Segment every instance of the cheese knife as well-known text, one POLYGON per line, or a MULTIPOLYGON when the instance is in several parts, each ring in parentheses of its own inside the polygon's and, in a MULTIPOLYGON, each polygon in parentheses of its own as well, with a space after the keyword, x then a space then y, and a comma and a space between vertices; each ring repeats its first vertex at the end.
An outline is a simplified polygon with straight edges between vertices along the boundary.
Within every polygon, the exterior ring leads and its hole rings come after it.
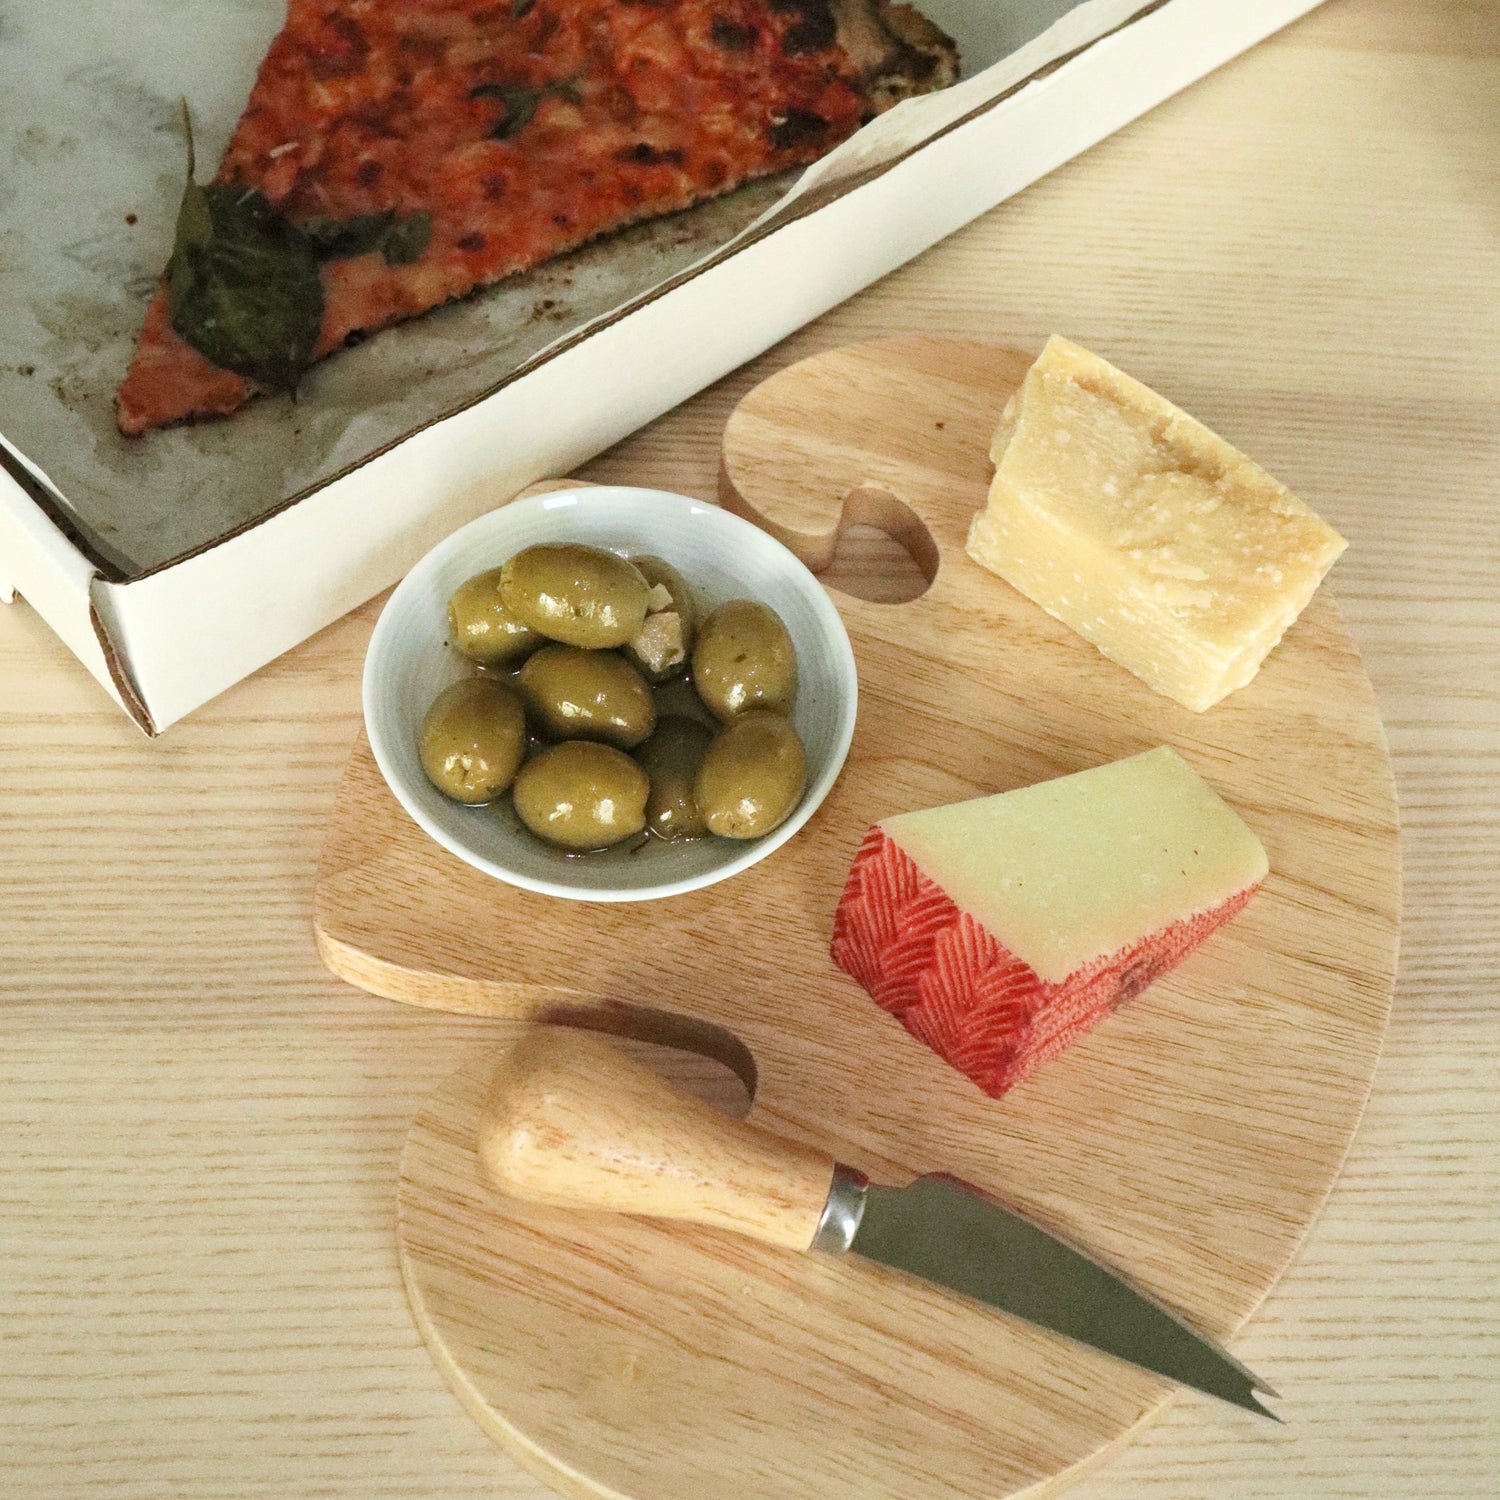
POLYGON ((820 1150, 728 1116, 672 1085, 601 1037, 578 1029, 556 1027, 531 1030, 500 1058, 481 1119, 477 1152, 485 1175, 502 1193, 534 1203, 628 1213, 728 1229, 786 1250, 859 1255, 913 1275, 1273 1420, 1254 1393, 1277 1394, 1224 1350, 1087 1255, 957 1179, 941 1175, 922 1175, 904 1187, 881 1186, 820 1150))

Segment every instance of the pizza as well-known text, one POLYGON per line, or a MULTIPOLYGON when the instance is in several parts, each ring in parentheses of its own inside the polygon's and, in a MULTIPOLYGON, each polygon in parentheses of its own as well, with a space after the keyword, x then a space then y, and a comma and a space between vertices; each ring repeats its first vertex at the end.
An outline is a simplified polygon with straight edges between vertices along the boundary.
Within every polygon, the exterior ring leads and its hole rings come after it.
POLYGON ((634 222, 679 210, 766 175, 813 161, 899 99, 952 83, 958 71, 953 42, 908 5, 871 0, 289 0, 287 19, 261 65, 246 108, 211 184, 196 185, 191 160, 171 260, 149 306, 139 344, 118 394, 117 423, 124 434, 233 411, 259 391, 293 388, 306 366, 386 325, 417 315, 634 222))

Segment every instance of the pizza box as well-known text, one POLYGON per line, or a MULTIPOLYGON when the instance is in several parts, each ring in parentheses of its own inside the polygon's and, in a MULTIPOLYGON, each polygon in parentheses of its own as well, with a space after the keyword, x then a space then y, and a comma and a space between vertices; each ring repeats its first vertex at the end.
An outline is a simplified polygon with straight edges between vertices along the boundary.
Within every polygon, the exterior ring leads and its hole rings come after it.
POLYGON ((261 398, 232 418, 126 440, 114 431, 111 402, 169 243, 184 168, 176 98, 192 99, 201 161, 217 161, 263 51, 285 14, 280 0, 235 6, 138 0, 128 29, 57 6, 12 15, 0 75, 17 170, 4 186, 0 252, 0 598, 24 597, 143 730, 154 735, 391 584, 443 536, 542 477, 567 472, 1316 5, 1317 0, 1012 0, 919 0, 919 7, 960 42, 965 76, 950 90, 901 103, 791 182, 774 181, 608 240, 381 336, 311 371, 297 400, 261 398))

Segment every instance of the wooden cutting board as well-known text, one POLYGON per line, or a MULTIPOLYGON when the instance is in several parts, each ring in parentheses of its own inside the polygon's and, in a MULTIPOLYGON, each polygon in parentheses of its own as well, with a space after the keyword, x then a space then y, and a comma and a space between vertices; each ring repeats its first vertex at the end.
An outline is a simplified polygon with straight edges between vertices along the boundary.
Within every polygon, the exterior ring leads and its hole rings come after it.
MULTIPOLYGON (((1383 732, 1355 645, 1325 588, 1251 685, 1203 716, 1163 700, 964 555, 964 530, 986 494, 988 438, 1030 355, 970 344, 909 337, 842 349, 801 363, 763 382, 737 409, 724 436, 723 499, 823 567, 845 522, 875 522, 903 540, 933 580, 920 599, 889 606, 836 594, 861 671, 860 716, 846 772, 808 828, 776 855, 722 886, 651 905, 596 906, 548 900, 490 881, 429 842, 388 794, 363 742, 352 755, 325 850, 315 916, 321 952, 334 971, 380 995, 497 1018, 580 1019, 716 1054, 755 1084, 755 1116, 894 1182, 926 1170, 953 1170, 1074 1238, 1215 1336, 1231 1337, 1287 1266, 1336 1177, 1371 1081, 1392 995, 1400 908, 1396 808, 1383 732), (859 836, 879 817, 1077 770, 1170 742, 1240 811, 1266 844, 1273 872, 1249 909, 1187 962, 1000 1101, 986 1099, 876 1007, 827 957, 831 916, 859 836)), ((1156 1413, 1171 1394, 1164 1382, 870 1265, 793 1256, 713 1233, 500 1202, 476 1180, 474 1114, 491 1047, 453 1078, 415 1121, 401 1167, 398 1242, 412 1308, 439 1365, 476 1418, 523 1463, 568 1495, 684 1500, 822 1497, 899 1500, 1051 1493, 1156 1413)), ((1202 1421, 1255 1420, 1213 1407, 1202 1421)))

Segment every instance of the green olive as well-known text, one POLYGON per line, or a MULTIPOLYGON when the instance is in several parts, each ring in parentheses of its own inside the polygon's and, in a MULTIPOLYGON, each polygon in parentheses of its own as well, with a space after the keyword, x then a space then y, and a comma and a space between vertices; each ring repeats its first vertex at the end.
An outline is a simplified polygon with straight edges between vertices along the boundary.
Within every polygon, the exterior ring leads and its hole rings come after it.
POLYGON ((661 682, 684 671, 693 647, 696 624, 696 609, 690 587, 677 570, 664 560, 651 554, 630 558, 649 585, 647 614, 641 628, 626 646, 625 652, 651 683, 661 682))
POLYGON ((703 836, 708 830, 693 798, 694 780, 714 735, 700 721, 673 715, 660 720, 654 733, 636 752, 636 759, 650 779, 650 793, 646 806, 646 825, 648 830, 669 841, 703 836))
POLYGON ((546 748, 526 763, 516 777, 512 799, 519 819, 538 837, 570 851, 586 851, 608 847, 643 831, 649 783, 646 773, 627 755, 613 747, 589 741, 569 741, 546 748))
POLYGON ((423 768, 433 785, 452 799, 472 806, 487 803, 503 792, 515 776, 526 750, 525 712, 521 697, 509 683, 490 678, 470 677, 453 684, 439 694, 427 712, 420 730, 419 753, 423 768))
POLYGON ((748 600, 731 600, 715 609, 701 624, 692 656, 693 683, 706 706, 722 720, 747 710, 760 709, 789 712, 797 689, 797 662, 791 638, 781 618, 769 606, 748 600))
POLYGON ((685 717, 706 726, 715 733, 719 726, 718 720, 709 712, 686 677, 676 677, 653 687, 653 696, 658 722, 669 716, 685 717))
POLYGON ((447 606, 451 644, 465 656, 486 666, 502 665, 515 660, 542 643, 544 637, 514 617, 502 600, 500 589, 501 569, 495 568, 471 577, 453 593, 447 606))
POLYGON ((792 812, 802 796, 806 777, 806 759, 802 743, 788 719, 766 710, 750 710, 731 719, 714 739, 703 760, 694 783, 694 801, 710 832, 722 837, 744 839, 758 837, 774 829, 792 812))
POLYGON ((617 653, 554 644, 542 647, 525 662, 516 679, 539 730, 555 739, 597 739, 626 750, 644 741, 655 727, 655 709, 649 687, 632 665, 617 653))
POLYGON ((505 606, 518 620, 547 637, 581 648, 609 648, 623 646, 639 631, 646 615, 650 589, 641 573, 626 559, 605 549, 579 544, 539 544, 520 551, 502 565, 500 589, 505 606))

